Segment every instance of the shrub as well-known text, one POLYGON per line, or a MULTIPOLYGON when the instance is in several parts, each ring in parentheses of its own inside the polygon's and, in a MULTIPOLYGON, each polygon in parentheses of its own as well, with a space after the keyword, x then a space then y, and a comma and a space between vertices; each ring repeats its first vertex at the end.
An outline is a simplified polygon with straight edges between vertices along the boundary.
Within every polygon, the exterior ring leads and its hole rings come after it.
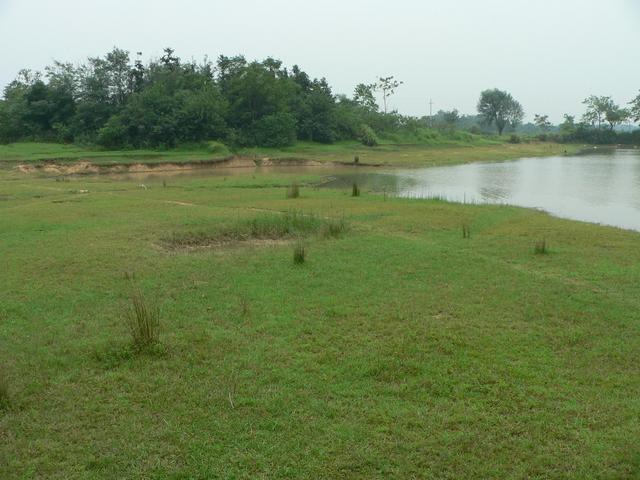
POLYGON ((521 139, 517 134, 511 134, 508 141, 512 144, 517 144, 521 143, 522 140, 521 139))
POLYGON ((468 224, 463 224, 462 227, 462 235, 463 239, 470 239, 471 237, 470 228, 468 224))
POLYGON ((366 146, 373 147, 378 145, 378 139, 376 135, 374 130, 369 126, 365 124, 362 124, 358 133, 358 138, 361 143, 366 146))
POLYGON ((156 305, 149 305, 140 290, 135 289, 131 297, 131 304, 126 313, 126 318, 132 338, 134 346, 139 350, 144 350, 152 348, 159 343, 160 315, 160 308, 156 305))
POLYGON ((357 183, 358 182, 353 182, 352 188, 352 192, 351 196, 354 197, 359 197, 360 195, 360 189, 357 183))
POLYGON ((254 126, 255 144, 267 147, 276 147, 289 146, 294 144, 296 140, 296 118, 291 114, 282 112, 266 116, 257 121, 254 126))

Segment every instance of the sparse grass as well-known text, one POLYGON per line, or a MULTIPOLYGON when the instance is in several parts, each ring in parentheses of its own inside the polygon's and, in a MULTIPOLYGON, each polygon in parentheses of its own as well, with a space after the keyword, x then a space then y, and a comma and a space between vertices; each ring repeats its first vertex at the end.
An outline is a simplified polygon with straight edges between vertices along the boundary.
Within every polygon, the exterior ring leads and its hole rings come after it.
MULTIPOLYGON (((640 234, 554 218, 537 211, 503 206, 483 206, 367 195, 354 202, 347 189, 303 189, 304 212, 316 212, 317 224, 307 235, 295 233, 265 249, 247 241, 241 249, 204 249, 176 255, 155 246, 166 232, 201 232, 213 239, 226 230, 249 238, 253 218, 284 215, 292 205, 282 189, 303 177, 295 174, 171 177, 170 188, 161 188, 161 179, 149 180, 149 190, 138 189, 139 179, 73 176, 69 185, 0 168, 0 248, 2 263, 0 298, 0 365, 9 367, 11 406, 0 414, 0 478, 92 479, 111 478, 244 478, 633 479, 639 470, 640 371, 637 360, 640 349, 640 234), (161 342, 172 354, 150 360, 136 352, 124 330, 122 303, 132 289, 123 272, 135 272, 135 283, 162 303, 161 342), (344 213, 350 232, 337 241, 322 238, 326 212, 335 222, 344 213), (550 262, 534 255, 532 246, 544 235, 551 244, 550 262), (293 247, 302 236, 308 259, 300 268, 293 265, 293 247), (461 222, 473 225, 473 243, 460 242, 461 222), (92 192, 81 197, 67 192, 80 189, 92 192)), ((271 225, 256 231, 284 231, 271 225)))
POLYGON ((540 255, 549 253, 548 252, 548 246, 547 242, 545 238, 536 241, 535 245, 534 246, 534 253, 540 255))
POLYGON ((134 288, 131 297, 131 303, 127 309, 125 316, 132 339, 133 346, 140 351, 149 351, 159 344, 160 326, 160 307, 147 300, 138 288, 134 288))
POLYGON ((306 252, 305 245, 301 242, 297 242, 294 248, 293 255, 293 260, 294 264, 299 265, 304 263, 306 258, 306 252))
POLYGON ((357 182, 354 181, 352 187, 352 191, 351 196, 354 197, 359 197, 360 195, 360 189, 357 183, 357 182))
POLYGON ((289 187, 287 188, 287 192, 286 194, 287 198, 291 198, 292 199, 301 197, 300 196, 300 190, 299 186, 295 183, 289 187))

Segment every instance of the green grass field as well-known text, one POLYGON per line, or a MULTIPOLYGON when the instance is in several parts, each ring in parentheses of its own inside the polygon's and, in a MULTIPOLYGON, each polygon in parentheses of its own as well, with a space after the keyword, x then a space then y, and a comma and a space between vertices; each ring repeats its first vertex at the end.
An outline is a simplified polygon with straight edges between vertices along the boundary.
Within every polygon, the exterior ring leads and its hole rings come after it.
POLYGON ((353 162, 355 157, 359 158, 360 163, 381 164, 396 166, 418 166, 441 165, 479 161, 496 161, 524 157, 557 155, 577 152, 581 146, 539 142, 515 144, 473 136, 471 141, 444 141, 433 144, 404 144, 384 143, 376 147, 365 147, 356 142, 344 142, 328 145, 300 142, 289 148, 245 148, 233 152, 222 144, 214 143, 208 147, 196 146, 170 150, 133 150, 115 151, 70 145, 37 143, 20 143, 0 146, 0 164, 10 165, 49 162, 61 164, 83 161, 88 161, 96 165, 148 164, 169 163, 175 164, 204 162, 221 160, 234 156, 259 159, 266 157, 277 159, 295 159, 325 162, 353 162))
POLYGON ((525 209, 386 198, 369 193, 313 188, 318 177, 281 174, 171 178, 139 182, 97 176, 59 179, 25 175, 0 169, 0 479, 148 478, 165 479, 246 478, 439 478, 523 478, 632 479, 640 473, 640 366, 640 236, 635 233, 559 219, 525 209), (133 348, 125 314, 135 287, 160 311, 160 345, 141 352, 133 348), (347 228, 326 236, 325 223, 344 219, 347 228), (294 265, 292 253, 301 240, 305 248, 305 263, 294 265), (300 183, 300 198, 285 198, 293 182, 300 183), (544 237, 549 253, 534 254, 534 245, 544 237), (314 221, 283 221, 294 212, 314 221), (462 225, 468 225, 472 238, 462 239, 462 225))

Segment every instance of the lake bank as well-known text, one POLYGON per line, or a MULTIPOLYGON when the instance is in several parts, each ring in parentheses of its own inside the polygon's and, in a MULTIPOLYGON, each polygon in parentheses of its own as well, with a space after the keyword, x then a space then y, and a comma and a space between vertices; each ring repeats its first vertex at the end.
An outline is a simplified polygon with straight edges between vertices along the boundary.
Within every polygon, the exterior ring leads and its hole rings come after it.
POLYGON ((335 164, 410 167, 448 165, 481 161, 498 161, 526 157, 572 154, 582 150, 584 146, 536 142, 519 144, 499 143, 495 144, 430 146, 426 145, 382 145, 372 148, 353 143, 332 145, 302 144, 285 149, 245 149, 233 154, 225 149, 218 153, 202 151, 97 151, 55 144, 17 144, 0 146, 0 164, 7 168, 19 166, 26 171, 42 171, 58 169, 60 173, 102 173, 145 169, 165 170, 225 166, 235 166, 247 168, 258 166, 335 164))

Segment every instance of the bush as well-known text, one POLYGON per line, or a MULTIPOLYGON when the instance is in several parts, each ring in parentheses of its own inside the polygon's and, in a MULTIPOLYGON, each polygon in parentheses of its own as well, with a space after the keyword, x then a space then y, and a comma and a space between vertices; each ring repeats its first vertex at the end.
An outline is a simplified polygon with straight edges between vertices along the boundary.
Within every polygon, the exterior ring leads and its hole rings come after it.
POLYGON ((517 144, 521 143, 522 140, 521 139, 517 134, 511 134, 508 141, 512 144, 517 144))
POLYGON ((257 121, 254 126, 254 140, 257 145, 267 147, 280 147, 293 145, 296 140, 296 121, 294 116, 289 113, 278 113, 266 116, 257 121))
POLYGON ((358 182, 354 182, 352 186, 352 192, 351 196, 354 197, 359 197, 360 195, 360 189, 357 183, 358 182))
POLYGON ((108 121, 105 126, 98 131, 97 143, 102 146, 109 148, 114 148, 123 147, 127 145, 129 141, 127 129, 119 116, 113 116, 108 121))
POLYGON ((360 128, 360 130, 358 134, 358 138, 361 143, 366 146, 373 147, 378 145, 378 139, 373 129, 364 123, 360 128))

